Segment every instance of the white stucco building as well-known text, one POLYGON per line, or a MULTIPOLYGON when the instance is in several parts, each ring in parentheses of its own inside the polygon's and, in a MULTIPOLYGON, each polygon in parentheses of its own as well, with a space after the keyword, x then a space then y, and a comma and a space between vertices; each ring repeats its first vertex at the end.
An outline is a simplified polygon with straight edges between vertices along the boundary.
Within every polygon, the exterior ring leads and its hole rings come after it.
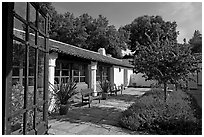
POLYGON ((122 84, 126 87, 129 86, 130 82, 130 75, 133 74, 133 66, 126 62, 119 59, 114 58, 109 55, 106 55, 106 53, 105 49, 101 48, 96 52, 91 51, 77 47, 57 41, 49 39, 49 44, 50 50, 49 57, 49 82, 53 84, 64 82, 66 82, 69 80, 78 82, 77 87, 79 90, 85 88, 92 88, 96 93, 97 91, 97 82, 100 81, 107 80, 111 82, 111 84, 115 84, 118 86, 122 84))

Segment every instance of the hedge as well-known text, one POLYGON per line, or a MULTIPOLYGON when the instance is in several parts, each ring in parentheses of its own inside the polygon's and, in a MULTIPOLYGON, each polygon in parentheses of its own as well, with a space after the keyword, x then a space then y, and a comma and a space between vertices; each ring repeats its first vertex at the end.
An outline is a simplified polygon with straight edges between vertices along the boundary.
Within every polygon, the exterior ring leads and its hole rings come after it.
POLYGON ((154 90, 150 91, 146 94, 138 99, 135 103, 122 113, 122 115, 120 118, 119 122, 121 126, 129 129, 135 131, 147 131, 151 134, 183 134, 181 135, 188 134, 201 134, 201 120, 197 119, 195 115, 196 110, 191 107, 191 98, 184 92, 180 90, 168 93, 168 97, 166 103, 164 100, 164 95, 162 90, 156 89, 158 90, 154 90))

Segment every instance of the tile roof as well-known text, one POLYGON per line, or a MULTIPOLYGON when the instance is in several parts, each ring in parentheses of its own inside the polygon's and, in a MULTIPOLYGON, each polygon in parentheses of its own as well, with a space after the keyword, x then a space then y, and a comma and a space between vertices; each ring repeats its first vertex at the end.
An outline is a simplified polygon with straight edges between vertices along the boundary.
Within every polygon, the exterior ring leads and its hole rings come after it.
MULTIPOLYGON (((68 44, 61 42, 55 40, 49 39, 49 49, 50 51, 54 51, 60 53, 69 55, 94 61, 102 62, 104 63, 116 65, 126 67, 133 68, 133 66, 127 62, 122 60, 111 57, 105 56, 100 54, 100 53, 84 49, 68 44)), ((17 29, 14 28, 14 34, 20 38, 25 39, 22 37, 25 37, 25 32, 21 30, 17 29)), ((30 41, 33 45, 34 43, 34 34, 30 33, 30 41)), ((39 43, 40 45, 42 42, 42 40, 40 40, 39 43)), ((43 37, 39 36, 40 39, 43 37)))
POLYGON ((102 62, 104 63, 116 65, 126 67, 132 68, 134 67, 130 64, 122 60, 111 57, 105 56, 100 54, 100 53, 84 49, 68 44, 61 42, 50 39, 49 40, 49 45, 50 51, 54 51, 56 52, 65 54, 75 56, 81 58, 88 59, 94 61, 102 62))

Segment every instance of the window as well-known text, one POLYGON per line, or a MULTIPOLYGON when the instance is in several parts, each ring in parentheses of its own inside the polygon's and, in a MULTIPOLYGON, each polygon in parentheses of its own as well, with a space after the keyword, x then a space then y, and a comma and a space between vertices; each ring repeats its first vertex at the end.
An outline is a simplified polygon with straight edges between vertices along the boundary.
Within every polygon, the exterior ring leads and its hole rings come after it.
POLYGON ((109 73, 108 75, 109 71, 109 68, 108 67, 104 67, 103 70, 102 75, 102 79, 105 80, 109 80, 109 73))
POLYGON ((58 62, 57 60, 55 70, 55 83, 58 84, 62 82, 63 83, 67 83, 70 77, 70 66, 71 64, 64 62, 58 62))
POLYGON ((57 61, 56 63, 55 72, 55 83, 58 84, 62 82, 64 83, 68 82, 69 79, 72 79, 72 81, 81 82, 85 82, 85 65, 77 64, 73 64, 62 62, 57 61), (72 71, 71 69, 72 67, 72 71))
POLYGON ((73 68, 72 72, 73 76, 73 81, 80 82, 85 82, 85 65, 75 64, 73 64, 73 68))
POLYGON ((109 70, 110 68, 106 66, 99 66, 98 65, 97 70, 96 74, 97 72, 96 77, 96 81, 100 81, 103 80, 101 81, 105 80, 109 80, 109 70))
POLYGON ((101 74, 102 70, 101 72, 101 67, 99 66, 97 66, 96 75, 96 81, 101 81, 101 74))
MULTIPOLYGON (((36 25, 39 21, 38 15, 41 14, 45 19, 43 27, 47 29, 48 20, 46 15, 42 12, 39 6, 35 3, 15 2, 17 3, 7 3, 9 13, 8 16, 9 21, 7 21, 8 26, 14 28, 7 28, 6 34, 10 34, 6 38, 7 43, 4 46, 10 47, 6 51, 10 57, 6 58, 12 61, 6 65, 6 69, 12 72, 4 79, 11 81, 5 86, 10 87, 5 90, 6 98, 5 105, 7 102, 7 107, 11 109, 5 112, 5 122, 6 128, 4 129, 6 134, 39 134, 43 132, 45 133, 47 129, 47 120, 46 115, 42 115, 47 113, 47 108, 48 82, 44 81, 48 78, 48 48, 45 41, 47 40, 47 34, 41 32, 39 27, 40 26, 36 25), (43 38, 43 43, 39 41, 43 38), (12 44, 9 42, 13 42, 12 44), (39 131, 39 127, 41 128, 39 131)), ((46 29, 44 32, 48 32, 46 29)))

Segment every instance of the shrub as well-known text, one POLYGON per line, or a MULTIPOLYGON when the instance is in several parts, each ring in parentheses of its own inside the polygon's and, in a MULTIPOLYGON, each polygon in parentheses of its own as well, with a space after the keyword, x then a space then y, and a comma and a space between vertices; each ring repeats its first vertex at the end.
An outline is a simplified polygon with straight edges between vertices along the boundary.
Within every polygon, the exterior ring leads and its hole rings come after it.
POLYGON ((150 133, 161 134, 201 134, 201 124, 196 118, 194 115, 195 114, 193 109, 191 109, 190 104, 190 99, 188 95, 183 92, 179 90, 180 91, 170 92, 168 95, 167 101, 165 103, 163 97, 164 95, 162 90, 154 90, 141 97, 131 106, 125 111, 123 113, 121 117, 120 118, 120 125, 131 130, 137 131, 146 130, 150 132, 150 133))

